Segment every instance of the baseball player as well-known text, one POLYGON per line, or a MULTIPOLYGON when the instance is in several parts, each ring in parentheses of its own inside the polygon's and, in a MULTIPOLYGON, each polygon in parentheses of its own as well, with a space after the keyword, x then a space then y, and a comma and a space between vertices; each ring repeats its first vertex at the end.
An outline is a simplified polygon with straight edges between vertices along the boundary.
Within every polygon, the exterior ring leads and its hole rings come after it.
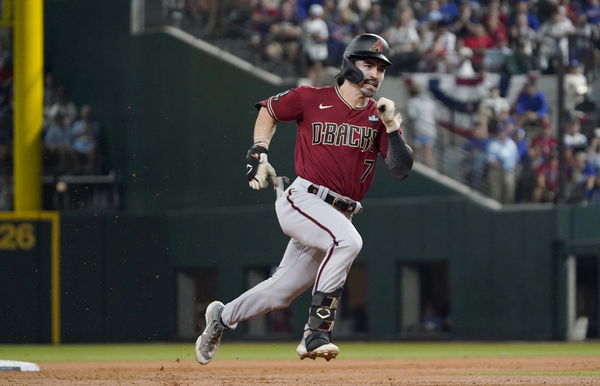
POLYGON ((400 114, 396 113, 394 102, 385 98, 373 99, 384 78, 386 67, 390 65, 388 44, 382 37, 372 34, 362 34, 355 37, 346 48, 336 86, 318 88, 302 86, 278 94, 256 104, 259 110, 254 129, 254 144, 247 154, 247 175, 250 187, 257 190, 266 188, 270 181, 276 183, 276 173, 268 159, 269 144, 275 132, 277 121, 297 121, 297 136, 295 148, 295 171, 298 177, 294 181, 276 201, 276 213, 282 229, 290 240, 279 266, 272 276, 225 305, 217 300, 209 304, 205 313, 206 328, 196 341, 195 352, 197 360, 202 364, 209 363, 217 351, 223 333, 236 327, 238 323, 287 306, 300 294, 312 286, 312 297, 308 318, 297 352, 301 359, 322 357, 329 360, 339 355, 339 349, 332 341, 335 316, 347 275, 362 246, 362 239, 350 220, 363 209, 360 202, 371 184, 378 154, 382 155, 387 169, 394 178, 403 179, 408 176, 413 164, 413 154, 402 135, 400 114))

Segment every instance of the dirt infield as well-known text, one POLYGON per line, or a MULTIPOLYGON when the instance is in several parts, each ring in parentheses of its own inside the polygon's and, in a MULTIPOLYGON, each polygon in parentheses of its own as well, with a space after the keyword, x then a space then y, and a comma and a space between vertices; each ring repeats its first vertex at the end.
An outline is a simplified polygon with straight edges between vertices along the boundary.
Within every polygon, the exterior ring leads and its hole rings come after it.
POLYGON ((341 358, 327 362, 323 360, 216 360, 205 367, 191 361, 111 362, 40 362, 41 371, 37 373, 5 372, 0 373, 0 384, 39 385, 265 385, 474 385, 600 385, 600 376, 570 375, 577 372, 596 371, 600 370, 600 357, 581 356, 577 357, 513 357, 491 358, 438 358, 408 359, 368 359, 362 360, 341 358))

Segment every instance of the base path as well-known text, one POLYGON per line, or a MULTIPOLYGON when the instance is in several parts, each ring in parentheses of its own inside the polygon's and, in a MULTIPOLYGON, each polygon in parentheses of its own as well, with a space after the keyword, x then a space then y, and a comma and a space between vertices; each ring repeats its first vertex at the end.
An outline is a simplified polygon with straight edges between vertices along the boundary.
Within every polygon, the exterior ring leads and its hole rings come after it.
POLYGON ((218 356, 209 365, 203 366, 188 360, 132 362, 38 362, 42 371, 35 373, 13 372, 0 372, 0 383, 23 385, 109 385, 121 384, 132 385, 542 385, 600 385, 600 356, 556 357, 447 358, 357 359, 336 359, 329 362, 322 360, 219 360, 218 356))

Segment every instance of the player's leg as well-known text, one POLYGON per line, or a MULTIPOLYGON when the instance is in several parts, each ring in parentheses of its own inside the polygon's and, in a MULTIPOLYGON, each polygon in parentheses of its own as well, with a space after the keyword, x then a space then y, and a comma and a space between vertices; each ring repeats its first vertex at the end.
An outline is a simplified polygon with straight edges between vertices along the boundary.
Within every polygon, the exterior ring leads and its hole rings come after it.
POLYGON ((217 301, 211 303, 206 311, 206 328, 196 341, 196 359, 202 364, 207 364, 214 356, 218 348, 223 333, 229 329, 236 328, 238 323, 264 314, 275 309, 287 307, 294 298, 312 286, 316 272, 324 255, 322 251, 307 247, 295 240, 291 239, 280 264, 272 277, 260 283, 225 305, 217 301))
POLYGON ((301 358, 308 357, 323 357, 328 360, 334 358, 339 353, 339 349, 331 341, 331 333, 333 329, 336 309, 342 294, 344 284, 348 273, 354 260, 362 248, 362 239, 347 216, 338 211, 313 194, 308 192, 305 180, 296 180, 286 193, 285 200, 278 200, 276 205, 279 220, 285 233, 291 237, 296 238, 303 244, 325 251, 325 255, 316 273, 309 318, 304 336, 297 350, 301 358))
POLYGON ((324 255, 322 251, 303 245, 295 239, 290 239, 282 260, 272 276, 244 293, 232 301, 226 304, 222 317, 223 321, 232 328, 236 327, 238 323, 267 313, 273 310, 287 307, 294 299, 313 285, 315 275, 324 255))

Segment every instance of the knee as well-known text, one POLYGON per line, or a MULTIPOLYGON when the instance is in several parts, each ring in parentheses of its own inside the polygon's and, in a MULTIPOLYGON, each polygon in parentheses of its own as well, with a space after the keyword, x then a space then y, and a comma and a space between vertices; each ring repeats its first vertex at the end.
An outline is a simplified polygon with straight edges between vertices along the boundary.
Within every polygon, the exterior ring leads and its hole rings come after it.
POLYGON ((362 237, 357 234, 344 240, 339 243, 339 247, 343 248, 347 251, 349 255, 354 257, 359 254, 362 248, 363 244, 362 237))

